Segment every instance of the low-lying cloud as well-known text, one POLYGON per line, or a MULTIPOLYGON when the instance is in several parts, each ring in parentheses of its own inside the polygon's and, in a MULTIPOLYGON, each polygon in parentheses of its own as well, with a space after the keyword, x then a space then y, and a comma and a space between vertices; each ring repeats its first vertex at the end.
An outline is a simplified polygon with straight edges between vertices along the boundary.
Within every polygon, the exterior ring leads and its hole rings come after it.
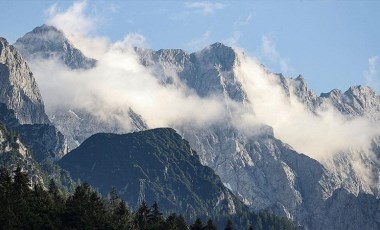
MULTIPOLYGON (((91 37, 85 32, 90 30, 82 27, 92 26, 91 18, 82 16, 86 1, 77 3, 67 11, 63 12, 52 11, 48 22, 62 30, 78 48, 91 57, 98 60, 97 66, 89 70, 72 70, 54 60, 34 62, 33 68, 48 111, 52 113, 61 107, 83 109, 106 121, 110 117, 118 116, 118 120, 127 122, 124 129, 128 130, 129 126, 127 115, 130 108, 142 116, 151 128, 164 126, 179 127, 186 125, 193 128, 205 127, 217 123, 225 122, 231 117, 238 118, 240 122, 232 122, 237 128, 246 133, 249 128, 259 124, 266 124, 272 126, 276 137, 289 144, 296 150, 322 162, 328 162, 335 154, 343 152, 354 152, 360 154, 364 151, 370 153, 372 139, 380 134, 379 125, 375 124, 364 118, 348 119, 332 107, 328 107, 311 112, 290 90, 290 95, 286 95, 277 77, 266 70, 255 60, 239 53, 240 65, 235 71, 237 78, 241 82, 250 102, 244 105, 227 101, 221 96, 199 97, 194 91, 189 89, 183 84, 163 85, 156 76, 154 69, 150 69, 140 64, 139 59, 132 46, 146 46, 144 36, 135 33, 126 35, 124 40, 112 43, 106 38, 91 37), (76 20, 77 16, 82 19, 75 28, 65 26, 72 24, 67 20, 76 20), (227 109, 225 104, 234 109, 227 109)), ((264 37, 263 42, 263 51, 277 60, 281 59, 273 43, 264 37)), ((363 164, 355 165, 355 170, 362 171, 364 176, 369 172, 363 169, 363 164)), ((370 71, 369 75, 373 75, 374 71, 370 71)), ((357 155, 354 159, 361 157, 357 155)))
POLYGON ((252 104, 256 119, 261 122, 272 126, 277 137, 291 145, 297 150, 311 156, 316 159, 320 159, 327 155, 342 151, 346 151, 352 148, 362 147, 366 149, 370 148, 372 139, 380 133, 378 125, 364 118, 360 118, 349 119, 331 107, 327 107, 317 110, 316 114, 308 109, 299 99, 294 93, 287 95, 282 87, 278 77, 273 74, 269 73, 252 59, 248 57, 241 56, 242 64, 237 73, 240 76, 249 99, 252 104))
POLYGON ((126 123, 128 119, 128 111, 130 107, 145 119, 150 127, 173 126, 188 123, 200 126, 212 121, 216 121, 223 118, 224 109, 223 105, 217 97, 204 99, 199 97, 187 89, 172 85, 163 86, 159 81, 150 71, 139 63, 137 57, 132 48, 119 47, 121 43, 115 43, 108 52, 104 53, 103 58, 99 60, 95 68, 88 70, 72 70, 55 60, 39 61, 33 64, 33 69, 43 95, 48 112, 52 114, 58 109, 65 107, 69 109, 83 109, 106 121, 111 116, 115 114, 124 114, 126 123))

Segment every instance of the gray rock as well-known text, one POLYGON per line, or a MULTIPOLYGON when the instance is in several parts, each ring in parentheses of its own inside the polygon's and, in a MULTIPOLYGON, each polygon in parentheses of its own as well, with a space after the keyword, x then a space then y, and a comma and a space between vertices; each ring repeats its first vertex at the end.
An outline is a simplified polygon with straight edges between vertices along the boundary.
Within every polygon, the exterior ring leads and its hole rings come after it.
MULTIPOLYGON (((307 229, 339 229, 356 228, 350 227, 348 216, 355 217, 351 226, 364 226, 368 229, 377 229, 375 215, 358 215, 356 210, 345 208, 346 203, 355 203, 355 207, 366 213, 374 212, 374 207, 363 205, 369 202, 378 202, 377 197, 372 195, 376 189, 372 187, 359 176, 353 166, 354 159, 352 153, 341 153, 334 159, 335 169, 327 168, 321 163, 295 151, 290 146, 273 137, 273 131, 262 132, 261 135, 248 135, 232 127, 233 120, 228 120, 223 124, 219 124, 201 129, 195 129, 191 126, 177 127, 183 137, 187 139, 200 157, 202 163, 214 169, 221 178, 224 184, 229 188, 246 204, 256 211, 268 208, 274 210, 276 214, 285 216, 302 225, 307 229), (332 205, 334 209, 334 215, 330 215, 332 205), (357 196, 365 193, 369 194, 359 198, 357 196)), ((199 96, 204 97, 216 94, 221 95, 227 100, 232 100, 241 104, 249 103, 243 86, 234 70, 242 64, 234 50, 219 43, 216 43, 199 52, 189 54, 180 50, 161 50, 157 51, 137 50, 143 64, 149 68, 153 68, 158 78, 165 84, 185 84, 196 92, 199 96)), ((295 79, 286 78, 281 74, 277 74, 279 84, 283 88, 285 95, 295 95, 312 113, 328 105, 332 105, 340 111, 345 111, 353 117, 363 114, 374 116, 379 113, 377 96, 370 89, 361 87, 353 87, 342 96, 336 91, 332 92, 331 99, 322 94, 320 98, 308 87, 304 78, 300 76, 295 79)), ((368 157, 367 153, 363 152, 360 160, 364 162, 374 170, 374 176, 378 172, 379 165, 368 157)))
POLYGON ((33 158, 35 160, 39 162, 43 162, 47 160, 51 160, 55 161, 61 159, 68 151, 67 141, 66 140, 62 133, 59 132, 53 125, 47 124, 20 124, 15 115, 13 110, 7 108, 6 104, 0 103, 0 123, 1 123, 14 130, 18 134, 20 139, 25 146, 29 149, 30 154, 33 158))
POLYGON ((48 124, 50 123, 44 109, 44 104, 37 85, 32 73, 29 68, 28 65, 14 47, 7 42, 4 38, 0 38, 0 102, 5 103, 7 107, 13 109, 17 118, 21 124, 48 124))
POLYGON ((26 34, 22 37, 18 39, 14 45, 27 60, 32 60, 40 58, 45 59, 57 59, 61 61, 69 67, 73 69, 88 69, 94 67, 96 64, 96 60, 87 57, 79 50, 73 46, 73 45, 65 36, 61 31, 52 26, 42 25, 43 26, 37 27, 30 32, 26 34))

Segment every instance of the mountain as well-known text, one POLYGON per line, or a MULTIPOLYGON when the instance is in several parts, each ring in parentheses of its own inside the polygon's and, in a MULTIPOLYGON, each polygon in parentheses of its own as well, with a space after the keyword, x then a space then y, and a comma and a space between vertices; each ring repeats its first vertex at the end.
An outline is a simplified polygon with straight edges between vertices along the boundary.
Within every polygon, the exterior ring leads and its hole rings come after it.
MULTIPOLYGON (((64 136, 67 140, 69 149, 74 149, 80 145, 83 141, 92 135, 100 132, 119 133, 131 132, 145 130, 148 126, 140 115, 134 112, 130 107, 127 114, 122 117, 129 117, 130 128, 126 128, 123 124, 127 121, 121 121, 116 118, 109 117, 106 121, 93 114, 86 109, 78 105, 74 108, 59 108, 50 112, 49 116, 51 121, 64 136)), ((30 62, 32 66, 36 60, 57 60, 62 62, 71 69, 90 69, 96 67, 96 60, 87 57, 69 41, 63 33, 55 27, 46 25, 42 25, 25 34, 24 36, 18 39, 14 45, 30 62)))
POLYGON ((59 167, 55 162, 67 153, 67 145, 66 140, 62 134, 53 126, 48 124, 20 124, 15 115, 13 110, 7 108, 4 103, 0 103, 0 167, 4 167, 12 171, 19 165, 23 171, 27 173, 31 180, 32 185, 38 183, 45 187, 49 184, 50 179, 54 179, 57 185, 62 189, 66 191, 71 191, 76 186, 67 172, 59 167))
POLYGON ((45 59, 51 59, 49 58, 57 59, 61 61, 68 66, 73 69, 86 69, 93 68, 96 64, 96 60, 88 58, 69 41, 61 31, 52 26, 44 25, 36 28, 26 34, 22 37, 18 39, 14 45, 24 57, 28 60, 32 60, 40 58, 45 59))
POLYGON ((38 164, 32 157, 29 150, 27 148, 20 140, 17 133, 5 126, 4 124, 0 123, 0 167, 4 167, 13 171, 19 165, 24 171, 28 172, 32 183, 39 183, 43 184, 44 180, 43 179, 44 176, 40 169, 38 164))
POLYGON ((0 103, 0 122, 13 130, 18 133, 19 137, 22 141, 28 148, 35 161, 42 162, 48 160, 57 160, 63 157, 68 151, 66 140, 62 134, 53 126, 49 124, 20 124, 18 119, 16 117, 13 110, 7 108, 7 107, 4 103, 0 103))
POLYGON ((137 49, 135 51, 139 54, 141 63, 148 67, 153 67, 158 78, 167 83, 175 83, 177 78, 186 84, 190 88, 194 89, 200 97, 204 97, 209 96, 215 93, 221 94, 235 101, 242 102, 247 101, 247 96, 242 88, 242 84, 236 77, 233 71, 233 67, 238 64, 237 56, 233 49, 220 43, 215 43, 198 52, 189 54, 183 50, 177 49, 160 50, 156 51, 137 49))
POLYGON ((209 168, 200 163, 196 152, 192 150, 188 142, 170 128, 162 128, 121 135, 113 134, 95 134, 82 143, 78 148, 72 151, 59 161, 60 166, 69 171, 72 177, 88 182, 98 188, 100 192, 107 194, 113 187, 117 189, 123 198, 133 207, 138 206, 138 200, 145 200, 149 203, 156 201, 163 210, 181 213, 187 217, 193 219, 204 214, 215 217, 223 217, 241 215, 248 211, 245 207, 223 184, 218 176, 209 168))
MULTIPOLYGON (((354 222, 346 222, 345 216, 357 216, 356 211, 344 208, 343 203, 354 203, 367 213, 375 213, 378 208, 377 189, 363 180, 361 175, 356 171, 354 162, 363 161, 372 171, 376 175, 379 171, 379 164, 368 156, 366 152, 361 153, 362 159, 356 159, 351 152, 338 154, 334 161, 334 167, 327 167, 323 162, 319 162, 295 151, 290 146, 275 138, 273 132, 268 129, 258 132, 262 135, 252 135, 235 128, 233 124, 238 121, 231 118, 222 125, 219 124, 196 129, 191 126, 177 127, 181 134, 199 154, 202 164, 211 167, 220 176, 223 183, 246 204, 254 210, 271 209, 277 214, 285 216, 310 229, 336 229, 331 226, 341 226, 340 229, 353 229, 368 225, 368 229, 376 229, 380 219, 373 214, 356 218, 354 222), (369 202, 375 202, 374 206, 360 206, 357 195, 369 202), (335 215, 328 215, 332 203, 336 211, 335 215), (334 201, 335 197, 339 197, 340 201, 334 201)), ((216 43, 200 51, 190 54, 180 50, 136 51, 140 56, 140 62, 148 68, 153 68, 159 79, 181 79, 176 81, 166 80, 164 84, 184 84, 197 92, 199 96, 204 97, 208 95, 221 95, 226 101, 231 100, 242 104, 251 103, 248 99, 246 90, 239 74, 244 62, 244 55, 240 55, 231 48, 219 43, 216 43)), ((378 97, 369 89, 361 86, 355 87, 347 91, 347 96, 340 96, 347 99, 343 105, 344 100, 337 100, 324 95, 318 96, 308 87, 304 78, 300 76, 295 79, 286 78, 281 74, 273 74, 276 83, 289 98, 294 95, 307 109, 314 113, 318 110, 331 105, 339 111, 340 107, 352 109, 344 111, 353 117, 363 114, 369 114, 373 116, 377 113, 378 97), (351 110, 360 112, 351 114, 351 110)))
POLYGON ((32 73, 29 68, 28 64, 24 60, 17 50, 3 38, 0 38, 0 102, 5 103, 9 109, 13 109, 17 118, 21 124, 48 124, 50 123, 44 109, 44 104, 37 85, 32 73))
POLYGON ((69 149, 74 149, 79 146, 82 142, 92 135, 98 133, 102 132, 115 133, 121 134, 127 132, 133 132, 148 129, 148 127, 145 122, 140 115, 136 114, 131 108, 128 112, 129 121, 132 128, 129 130, 125 130, 123 123, 127 122, 124 119, 122 122, 116 119, 114 121, 111 117, 106 121, 100 119, 84 109, 70 109, 68 110, 58 110, 51 116, 51 120, 54 125, 64 134, 68 141, 69 149))
MULTIPOLYGON (((259 124, 246 130, 235 126, 242 121, 232 115, 234 107, 228 106, 233 102, 235 106, 252 109, 255 115, 255 106, 251 91, 247 87, 247 83, 250 79, 243 76, 247 64, 245 55, 220 43, 215 43, 198 52, 190 53, 177 49, 164 49, 156 51, 135 48, 142 64, 154 74, 164 87, 169 86, 187 87, 203 99, 215 95, 224 100, 225 108, 231 116, 221 123, 207 124, 202 127, 194 127, 191 123, 174 127, 186 139, 197 153, 202 164, 211 167, 218 175, 223 183, 227 187, 241 200, 253 210, 272 209, 277 214, 285 216, 310 229, 335 229, 336 225, 343 229, 356 229, 364 226, 375 229, 380 221, 376 214, 378 208, 379 186, 376 182, 380 171, 379 163, 368 151, 355 149, 338 153, 332 158, 332 162, 320 162, 295 151, 292 147, 276 137, 276 130, 265 124, 259 124), (365 175, 358 170, 357 164, 362 164, 375 179, 374 184, 364 179, 365 175), (348 204, 352 204, 367 215, 358 215, 356 210, 344 207, 348 204), (335 210, 334 215, 330 212, 331 208, 335 210), (347 222, 349 216, 352 221, 347 222), (375 205, 363 205, 373 203, 375 205)), ((301 102, 302 106, 316 116, 321 109, 332 108, 348 119, 367 118, 377 121, 379 104, 378 96, 369 88, 361 86, 354 86, 344 93, 334 90, 327 94, 316 95, 308 86, 302 75, 294 79, 285 77, 281 74, 274 74, 259 65, 256 70, 270 75, 276 90, 281 89, 281 93, 289 97, 286 103, 294 101, 301 102)), ((109 132, 120 132, 110 124, 99 122, 94 115, 87 111, 71 109, 50 114, 52 120, 64 134, 70 137, 71 147, 77 145, 90 135, 105 129, 109 132)), ((372 150, 376 156, 380 155, 380 138, 374 138, 372 150)), ((142 124, 144 120, 140 116, 137 123, 131 118, 132 124, 142 124)), ((140 130, 148 127, 141 125, 136 125, 134 130, 140 130)), ((33 46, 33 43, 25 45, 33 46)))

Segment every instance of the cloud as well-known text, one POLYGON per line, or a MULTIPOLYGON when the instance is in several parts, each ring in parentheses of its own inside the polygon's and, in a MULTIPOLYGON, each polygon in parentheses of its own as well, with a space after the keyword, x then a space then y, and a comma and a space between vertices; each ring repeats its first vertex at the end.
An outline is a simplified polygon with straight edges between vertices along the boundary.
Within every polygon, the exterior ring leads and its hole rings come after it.
POLYGON ((95 15, 89 15, 86 11, 88 4, 86 0, 77 1, 71 6, 67 9, 63 10, 59 10, 56 4, 51 7, 46 11, 47 15, 47 19, 46 24, 54 26, 64 32, 64 33, 73 44, 82 51, 85 55, 93 58, 97 58, 103 55, 103 54, 108 48, 109 43, 108 38, 102 37, 91 37, 89 34, 94 30, 99 23, 96 18, 99 18, 95 15))
POLYGON ((372 87, 379 92, 380 88, 377 70, 377 66, 378 56, 373 56, 368 59, 368 71, 367 69, 364 73, 364 76, 366 80, 366 84, 372 87))
POLYGON ((217 2, 201 1, 197 1, 195 2, 186 2, 185 5, 186 8, 193 10, 194 13, 202 14, 203 15, 209 15, 213 14, 218 10, 220 10, 224 8, 225 6, 224 4, 217 2))
POLYGON ((57 9, 57 5, 54 5, 47 10, 48 18, 47 23, 54 26, 58 26, 64 31, 69 32, 73 35, 80 34, 86 34, 94 28, 94 23, 93 18, 89 18, 86 14, 83 13, 86 8, 87 4, 86 0, 76 2, 65 11, 61 12, 57 9))
POLYGON ((206 31, 200 36, 193 39, 185 44, 185 45, 188 49, 193 51, 201 49, 205 47, 210 44, 210 39, 211 33, 210 31, 206 31))
POLYGON ((240 38, 241 38, 241 32, 237 30, 235 30, 229 38, 224 41, 223 42, 228 45, 233 46, 237 46, 240 38))
POLYGON ((372 138, 376 135, 380 133, 377 125, 363 118, 348 119, 331 107, 327 107, 322 110, 317 110, 316 114, 308 109, 298 98, 292 91, 292 83, 290 89, 291 93, 288 97, 277 76, 268 72, 264 69, 255 61, 249 57, 241 56, 242 64, 238 71, 238 73, 243 83, 244 88, 253 107, 256 119, 261 123, 267 124, 273 127, 277 137, 294 147, 297 150, 311 156, 315 159, 319 159, 327 155, 359 146, 368 149, 370 148, 372 138))
POLYGON ((249 14, 245 17, 239 17, 239 18, 234 24, 235 27, 239 27, 248 25, 252 23, 253 19, 253 14, 251 13, 249 14))
POLYGON ((124 121, 123 126, 126 132, 130 129, 128 110, 131 108, 143 117, 151 128, 158 127, 176 127, 190 123, 195 127, 199 127, 209 124, 217 123, 227 115, 224 109, 224 105, 218 96, 205 98, 201 98, 183 85, 163 85, 155 75, 154 69, 150 69, 140 64, 139 57, 132 46, 133 41, 144 42, 144 38, 135 34, 129 34, 123 40, 108 44, 108 48, 99 60, 96 67, 89 70, 72 70, 56 60, 34 60, 31 65, 42 94, 45 99, 45 105, 48 113, 53 114, 62 108, 86 111, 103 121, 124 121))
POLYGON ((274 40, 268 36, 262 36, 261 53, 263 54, 264 58, 268 60, 270 63, 274 64, 279 67, 280 71, 286 75, 291 73, 294 72, 294 68, 289 64, 289 60, 287 58, 283 58, 279 53, 277 49, 276 44, 274 40))
POLYGON ((232 34, 228 38, 223 40, 222 42, 228 45, 238 49, 239 44, 238 44, 240 39, 242 36, 242 29, 243 27, 248 25, 251 24, 253 17, 251 13, 248 16, 244 17, 239 17, 237 21, 233 23, 232 34))
MULTIPOLYGON (((98 65, 90 70, 72 70, 53 60, 46 61, 36 60, 31 66, 44 98, 47 110, 52 113, 60 107, 83 109, 93 114, 104 121, 119 120, 127 132, 130 127, 128 116, 129 107, 141 115, 151 128, 164 126, 179 127, 194 127, 205 128, 210 125, 228 122, 230 117, 234 118, 233 126, 247 134, 258 124, 272 125, 276 137, 289 144, 296 150, 322 162, 326 162, 337 154, 347 152, 354 154, 353 159, 359 159, 363 152, 370 152, 371 140, 380 133, 379 125, 363 118, 348 119, 331 107, 310 112, 294 93, 290 83, 290 95, 286 94, 277 76, 268 72, 257 61, 238 52, 240 63, 234 71, 247 95, 249 103, 242 104, 232 103, 217 95, 202 98, 184 85, 163 85, 157 77, 159 73, 140 64, 138 56, 132 47, 133 45, 146 46, 145 39, 142 35, 134 33, 127 34, 124 39, 113 43, 105 38, 92 37, 87 34, 95 25, 85 13, 85 0, 75 4, 66 11, 60 12, 51 8, 50 21, 70 35, 79 29, 67 27, 65 23, 70 19, 69 15, 81 18, 81 36, 73 35, 75 45, 97 55, 98 65)), ((277 63, 285 72, 291 69, 287 60, 280 55, 273 40, 263 35, 262 42, 262 54, 277 63)), ((210 32, 206 31, 199 39, 195 39, 186 45, 197 49, 202 47, 210 40, 210 32)), ((377 80, 377 56, 369 58, 369 69, 366 74, 370 80, 377 80)), ((356 162, 355 170, 365 172, 363 164, 356 162)))

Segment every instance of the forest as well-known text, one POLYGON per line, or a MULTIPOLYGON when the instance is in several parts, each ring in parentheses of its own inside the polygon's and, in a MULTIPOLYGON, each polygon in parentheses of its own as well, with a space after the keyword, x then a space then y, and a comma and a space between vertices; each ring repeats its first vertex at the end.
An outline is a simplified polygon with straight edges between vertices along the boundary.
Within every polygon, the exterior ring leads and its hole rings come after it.
MULTIPOLYGON (((0 225, 2 229, 105 229, 158 230, 181 230, 185 229, 198 230, 213 230, 218 228, 211 218, 204 220, 197 218, 190 223, 180 214, 174 213, 165 215, 161 212, 157 203, 155 201, 150 207, 144 200, 136 210, 132 210, 119 196, 115 189, 110 191, 109 195, 103 197, 93 188, 87 183, 83 183, 78 185, 73 193, 64 192, 60 190, 54 180, 50 180, 50 183, 45 187, 37 183, 31 186, 30 179, 19 165, 12 172, 4 167, 0 168, 0 225)), ((249 226, 242 229, 261 229, 265 230, 276 229, 297 229, 290 221, 285 218, 280 218, 268 212, 262 212, 253 215, 249 226)), ((241 226, 234 226, 233 220, 228 220, 225 224, 224 230, 241 229, 241 226)))

